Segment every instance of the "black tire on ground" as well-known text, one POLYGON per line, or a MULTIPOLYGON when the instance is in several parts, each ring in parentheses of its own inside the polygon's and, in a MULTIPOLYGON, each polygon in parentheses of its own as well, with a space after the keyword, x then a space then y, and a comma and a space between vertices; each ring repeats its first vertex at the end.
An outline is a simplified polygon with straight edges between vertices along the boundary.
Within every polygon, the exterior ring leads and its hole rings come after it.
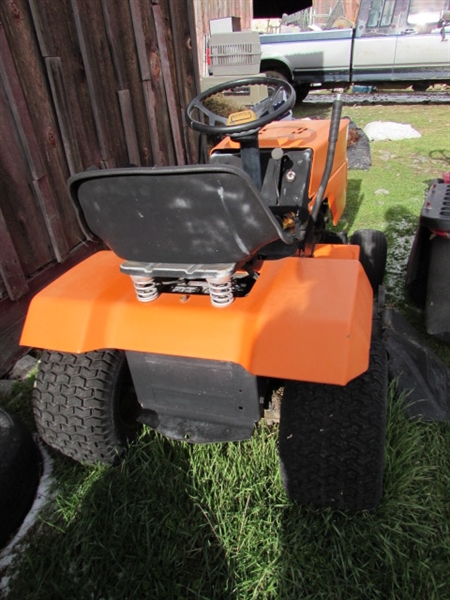
POLYGON ((18 417, 0 408, 0 549, 5 545, 12 534, 19 528, 33 503, 40 476, 40 454, 30 432, 18 417))
POLYGON ((383 232, 370 229, 363 229, 354 232, 350 239, 350 244, 352 244, 360 246, 360 261, 365 271, 374 292, 376 293, 384 278, 386 265, 387 253, 387 241, 383 232))
POLYGON ((430 255, 426 297, 425 314, 426 328, 428 333, 447 343, 450 341, 450 240, 440 236, 436 236, 430 242, 430 255))
POLYGON ((413 92, 425 92, 430 86, 429 82, 417 82, 412 85, 413 92))
POLYGON ((298 103, 302 102, 308 95, 310 91, 310 84, 298 84, 294 86, 296 92, 296 96, 297 102, 298 103))
POLYGON ((286 383, 281 405, 279 443, 280 465, 283 484, 289 496, 299 503, 351 511, 374 510, 380 502, 382 491, 386 421, 387 389, 387 362, 385 349, 382 341, 373 340, 371 349, 369 370, 344 386, 328 385, 290 381, 286 383))
POLYGON ((40 361, 33 394, 34 415, 40 436, 48 445, 79 462, 115 464, 123 453, 127 445, 136 435, 140 427, 136 420, 140 408, 133 386, 125 354, 116 350, 103 350, 79 354, 44 351, 40 361))

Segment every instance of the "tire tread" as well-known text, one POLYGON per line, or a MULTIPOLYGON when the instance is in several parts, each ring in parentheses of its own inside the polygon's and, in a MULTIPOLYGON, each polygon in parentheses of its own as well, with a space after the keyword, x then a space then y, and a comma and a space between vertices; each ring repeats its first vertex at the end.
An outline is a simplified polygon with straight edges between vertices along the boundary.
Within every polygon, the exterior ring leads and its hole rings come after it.
POLYGON ((124 433, 116 426, 113 412, 117 381, 125 360, 124 353, 114 350, 104 350, 78 354, 44 351, 40 362, 33 392, 33 408, 38 431, 42 439, 51 447, 80 462, 115 464, 123 451, 126 440, 124 433))
POLYGON ((386 354, 382 341, 372 341, 369 370, 345 386, 325 385, 301 382, 287 382, 281 405, 280 436, 279 445, 282 480, 288 494, 299 503, 358 511, 375 509, 381 498, 386 424, 387 370, 386 354))

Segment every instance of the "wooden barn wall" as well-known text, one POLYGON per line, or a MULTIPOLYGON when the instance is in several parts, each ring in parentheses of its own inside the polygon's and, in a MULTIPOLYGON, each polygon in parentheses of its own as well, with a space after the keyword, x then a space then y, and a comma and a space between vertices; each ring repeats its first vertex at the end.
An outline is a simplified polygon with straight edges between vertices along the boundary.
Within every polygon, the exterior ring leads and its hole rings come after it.
POLYGON ((66 187, 68 177, 93 165, 99 168, 183 164, 196 162, 196 137, 185 124, 184 114, 186 106, 197 90, 198 77, 196 45, 193 8, 190 0, 3 0, 0 6, 0 373, 11 363, 11 347, 17 346, 18 324, 23 317, 30 294, 68 265, 80 247, 85 254, 85 245, 66 187))

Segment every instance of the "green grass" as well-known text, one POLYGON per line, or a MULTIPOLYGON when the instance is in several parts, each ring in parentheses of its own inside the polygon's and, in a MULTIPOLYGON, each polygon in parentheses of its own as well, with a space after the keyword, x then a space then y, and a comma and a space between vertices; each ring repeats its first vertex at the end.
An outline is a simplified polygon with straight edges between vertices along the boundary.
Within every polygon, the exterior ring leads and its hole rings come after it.
MULTIPOLYGON (((277 426, 260 425, 251 440, 245 443, 196 446, 172 442, 146 428, 117 468, 82 466, 53 452, 55 493, 8 574, 12 578, 8 600, 48 600, 64 598, 85 600, 146 599, 211 599, 410 600, 448 600, 450 580, 450 425, 407 421, 400 399, 390 394, 384 496, 377 512, 354 515, 293 505, 284 494, 279 477, 277 451, 277 426)), ((348 210, 342 225, 349 233, 361 227, 376 227, 386 231, 389 241, 388 300, 420 324, 422 316, 407 305, 401 292, 407 256, 428 182, 450 166, 443 158, 449 135, 448 107, 345 107, 344 111, 361 127, 375 119, 409 122, 424 135, 420 140, 372 143, 372 167, 368 172, 350 171, 348 210), (383 187, 390 195, 374 194, 383 187)), ((30 399, 31 379, 0 400, 0 404, 18 412, 32 428, 30 399)), ((447 347, 436 343, 437 352, 450 364, 447 347)))
POLYGON ((377 513, 354 515, 294 506, 284 495, 277 471, 277 427, 260 426, 251 440, 244 443, 195 446, 169 441, 151 431, 145 431, 118 468, 84 467, 56 456, 57 495, 30 537, 11 588, 9 599, 94 598, 120 599, 127 598, 237 598, 384 599, 447 599, 450 574, 450 511, 449 428, 442 425, 407 422, 398 400, 390 403, 384 499, 377 513))

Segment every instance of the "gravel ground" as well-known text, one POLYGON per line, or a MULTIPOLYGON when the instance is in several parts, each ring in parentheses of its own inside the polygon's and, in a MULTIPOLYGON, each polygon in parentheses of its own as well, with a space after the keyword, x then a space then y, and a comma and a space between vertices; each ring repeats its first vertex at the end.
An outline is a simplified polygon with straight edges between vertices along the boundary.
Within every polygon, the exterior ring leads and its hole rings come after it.
MULTIPOLYGON (((421 92, 419 93, 403 91, 395 91, 391 92, 353 93, 342 93, 342 98, 345 104, 446 104, 450 104, 450 91, 443 91, 421 92)), ((337 93, 311 92, 303 102, 305 104, 332 103, 337 93)))

